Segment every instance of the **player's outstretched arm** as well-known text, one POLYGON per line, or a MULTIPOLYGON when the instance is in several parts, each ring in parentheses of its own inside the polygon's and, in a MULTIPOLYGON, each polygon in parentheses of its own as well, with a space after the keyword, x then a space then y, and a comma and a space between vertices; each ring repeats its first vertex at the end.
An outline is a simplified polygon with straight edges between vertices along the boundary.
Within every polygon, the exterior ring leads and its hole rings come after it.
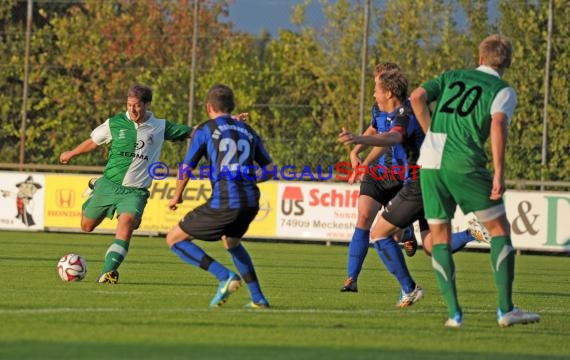
POLYGON ((90 152, 96 149, 98 145, 90 138, 83 142, 74 149, 70 151, 66 151, 61 154, 59 160, 61 164, 66 164, 74 157, 81 154, 90 152))

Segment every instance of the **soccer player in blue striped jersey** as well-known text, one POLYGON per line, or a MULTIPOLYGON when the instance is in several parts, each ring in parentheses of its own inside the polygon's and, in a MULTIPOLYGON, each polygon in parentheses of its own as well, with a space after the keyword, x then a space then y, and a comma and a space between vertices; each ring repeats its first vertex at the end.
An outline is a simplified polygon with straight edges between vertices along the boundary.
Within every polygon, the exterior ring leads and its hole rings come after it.
MULTIPOLYGON (((339 141, 348 144, 352 143, 391 148, 386 163, 395 166, 401 166, 407 168, 404 174, 405 181, 403 186, 387 205, 371 231, 373 245, 385 266, 398 280, 402 289, 400 298, 398 302, 399 307, 408 307, 423 298, 423 290, 412 279, 398 245, 393 236, 398 230, 409 227, 414 221, 418 220, 422 237, 426 246, 431 245, 428 225, 424 217, 422 198, 417 169, 413 171, 419 155, 419 151, 424 139, 424 134, 419 124, 413 114, 405 97, 407 90, 407 80, 401 72, 387 72, 378 75, 375 79, 376 84, 375 95, 378 107, 387 114, 387 119, 390 124, 390 131, 373 135, 356 136, 345 130, 339 135, 339 141)), ((468 242, 476 239, 468 231, 464 231, 454 234, 452 243, 456 252, 468 242)))
MULTIPOLYGON (((348 248, 347 276, 340 292, 358 292, 357 281, 365 259, 367 255, 370 241, 370 228, 379 211, 399 190, 402 186, 403 181, 399 178, 394 179, 388 176, 382 180, 377 180, 370 174, 366 174, 362 180, 358 202, 358 212, 356 226, 348 248)), ((358 155, 367 149, 366 145, 358 144, 350 151, 350 159, 353 172, 351 177, 348 181, 349 185, 359 180, 355 170, 359 166, 366 166, 371 167, 376 164, 384 166, 388 148, 374 147, 363 161, 358 155)), ((372 118, 370 126, 364 131, 363 135, 370 135, 389 131, 390 124, 387 122, 386 113, 381 111, 376 104, 372 108, 372 118)), ((400 71, 398 64, 386 62, 375 66, 375 76, 386 71, 400 71)), ((394 159, 389 154, 387 158, 394 159)))
POLYGON ((181 221, 167 234, 166 241, 171 250, 184 261, 211 273, 219 280, 218 290, 210 303, 210 307, 217 307, 223 305, 231 294, 240 287, 242 277, 247 285, 252 299, 245 307, 254 309, 269 307, 269 303, 262 292, 253 263, 249 254, 241 242, 243 236, 259 211, 260 192, 257 183, 269 179, 274 176, 272 161, 259 135, 245 122, 237 121, 230 116, 235 104, 233 91, 225 85, 215 85, 208 92, 206 99, 206 111, 211 119, 196 127, 189 149, 179 170, 174 196, 169 202, 170 209, 175 210, 183 200, 182 194, 190 177, 192 169, 196 168, 201 158, 205 157, 208 163, 207 170, 211 182, 212 194, 206 203, 187 213, 181 221), (209 241, 222 240, 224 246, 230 254, 241 277, 215 260, 194 243, 194 239, 209 241))

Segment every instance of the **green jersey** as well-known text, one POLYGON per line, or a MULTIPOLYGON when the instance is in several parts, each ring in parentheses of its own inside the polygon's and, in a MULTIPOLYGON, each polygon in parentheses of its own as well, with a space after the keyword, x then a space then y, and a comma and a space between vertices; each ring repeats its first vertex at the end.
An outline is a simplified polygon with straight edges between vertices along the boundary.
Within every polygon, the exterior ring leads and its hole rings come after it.
POLYGON ((97 144, 111 143, 109 158, 103 175, 113 183, 128 187, 148 188, 153 180, 148 173, 148 166, 159 160, 162 147, 165 140, 183 140, 188 137, 192 129, 185 125, 175 124, 163 119, 159 119, 149 112, 149 117, 144 123, 138 124, 132 121, 126 112, 117 114, 109 119, 92 131, 91 139, 97 144))
POLYGON ((454 70, 446 72, 437 78, 421 85, 427 92, 429 102, 437 100, 429 130, 421 149, 419 162, 425 169, 448 169, 456 172, 467 173, 475 169, 486 168, 487 158, 484 145, 490 133, 491 115, 497 111, 503 111, 510 119, 516 103, 516 95, 506 82, 501 79, 498 74, 488 67, 483 66, 478 69, 468 70, 454 70), (511 92, 503 91, 505 101, 508 105, 506 111, 502 102, 498 106, 494 101, 498 93, 508 88, 511 92))

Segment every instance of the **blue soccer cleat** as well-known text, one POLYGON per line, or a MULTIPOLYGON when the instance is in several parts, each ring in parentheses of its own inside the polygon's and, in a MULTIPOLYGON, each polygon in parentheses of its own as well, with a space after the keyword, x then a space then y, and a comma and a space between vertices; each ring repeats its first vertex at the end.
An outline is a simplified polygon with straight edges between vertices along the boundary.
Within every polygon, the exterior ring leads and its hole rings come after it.
POLYGON ((212 307, 218 307, 224 304, 232 293, 238 290, 241 285, 241 279, 238 275, 231 271, 230 271, 227 280, 221 281, 218 287, 216 295, 212 299, 209 306, 212 307))

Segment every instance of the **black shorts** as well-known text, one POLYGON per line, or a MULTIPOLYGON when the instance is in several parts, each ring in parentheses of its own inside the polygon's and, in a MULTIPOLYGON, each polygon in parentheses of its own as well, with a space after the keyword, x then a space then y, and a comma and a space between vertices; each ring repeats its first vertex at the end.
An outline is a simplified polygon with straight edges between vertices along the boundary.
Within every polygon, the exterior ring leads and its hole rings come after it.
POLYGON ((407 182, 397 194, 389 203, 385 208, 382 215, 388 222, 400 228, 404 228, 410 225, 418 219, 419 223, 420 231, 424 231, 429 229, 428 224, 425 218, 421 191, 419 179, 407 182))
POLYGON ((185 232, 194 238, 207 241, 215 241, 219 240, 224 236, 235 238, 242 238, 247 231, 251 222, 253 221, 259 210, 258 206, 254 208, 220 209, 216 209, 212 208, 206 203, 187 213, 179 223, 180 228, 185 232))
MULTIPOLYGON (((360 195, 364 195, 368 196, 372 198, 381 204, 386 206, 391 199, 399 192, 403 185, 403 182, 398 180, 392 179, 388 176, 386 178, 378 180, 373 178, 370 174, 366 174, 361 184, 360 189, 360 195)), ((421 193, 420 196, 421 199, 421 193)))

